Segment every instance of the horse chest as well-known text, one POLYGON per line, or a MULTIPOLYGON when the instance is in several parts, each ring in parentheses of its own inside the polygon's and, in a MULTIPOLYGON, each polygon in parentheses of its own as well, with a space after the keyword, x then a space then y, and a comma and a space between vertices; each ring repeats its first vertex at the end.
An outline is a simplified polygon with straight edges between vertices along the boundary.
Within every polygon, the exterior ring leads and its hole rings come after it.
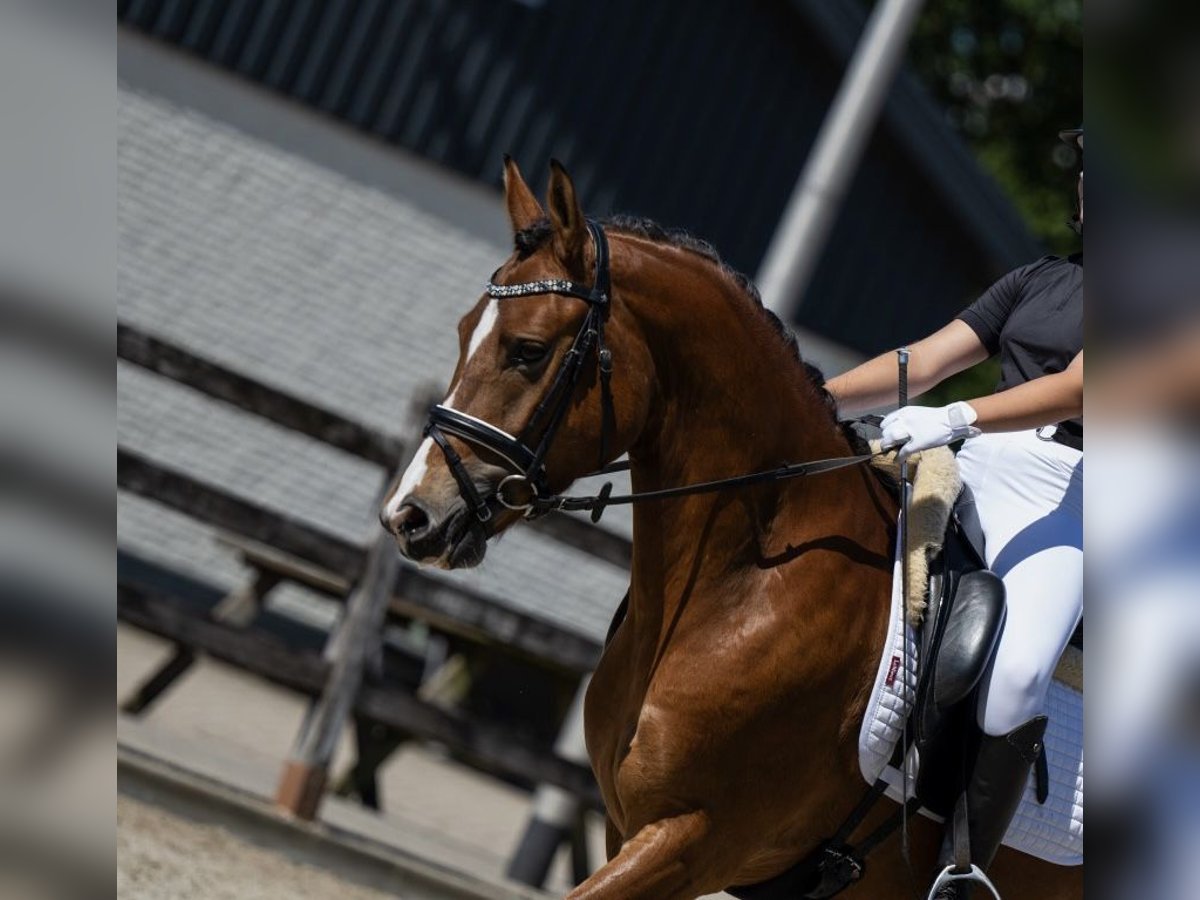
POLYGON ((667 763, 671 754, 670 743, 663 740, 663 719, 670 716, 654 706, 653 682, 644 668, 640 673, 628 648, 619 637, 606 651, 589 687, 585 709, 585 730, 592 766, 611 818, 620 829, 628 815, 636 815, 635 808, 671 780, 667 763))
POLYGON ((605 654, 592 679, 585 709, 585 728, 589 754, 610 818, 624 835, 684 798, 700 800, 706 792, 697 779, 701 767, 699 760, 721 742, 720 728, 714 730, 710 712, 700 700, 704 690, 698 687, 694 695, 691 686, 696 683, 667 655, 648 671, 637 669, 633 655, 616 640, 605 654))
POLYGON ((610 646, 593 675, 588 691, 585 708, 585 735, 593 769, 610 810, 615 799, 615 782, 618 768, 628 755, 636 733, 638 719, 645 692, 635 692, 630 684, 621 678, 621 664, 616 660, 610 646))

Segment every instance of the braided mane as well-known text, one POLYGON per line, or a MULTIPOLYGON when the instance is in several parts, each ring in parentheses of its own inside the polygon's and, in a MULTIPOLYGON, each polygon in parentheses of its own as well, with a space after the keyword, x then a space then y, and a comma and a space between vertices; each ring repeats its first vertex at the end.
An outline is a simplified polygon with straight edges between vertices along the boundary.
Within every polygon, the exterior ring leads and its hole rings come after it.
MULTIPOLYGON (((735 284, 751 302, 753 309, 768 322, 779 339, 785 343, 794 361, 817 391, 825 406, 832 422, 837 420, 836 402, 825 386, 826 380, 820 369, 802 358, 796 336, 780 317, 764 305, 758 290, 752 279, 724 262, 712 244, 682 229, 666 227, 648 218, 624 214, 616 214, 599 220, 599 224, 607 230, 644 238, 657 243, 685 250, 701 257, 716 266, 721 273, 735 284)), ((545 245, 552 235, 552 225, 548 219, 543 218, 515 234, 515 247, 520 256, 527 257, 545 245)), ((849 427, 842 427, 856 452, 865 452, 865 445, 861 437, 849 427)))

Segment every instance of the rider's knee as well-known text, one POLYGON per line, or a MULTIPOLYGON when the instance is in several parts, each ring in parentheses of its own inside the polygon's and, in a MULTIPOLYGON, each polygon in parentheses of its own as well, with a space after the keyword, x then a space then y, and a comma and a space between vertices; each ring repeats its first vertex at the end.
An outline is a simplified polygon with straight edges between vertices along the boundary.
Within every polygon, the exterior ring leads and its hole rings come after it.
POLYGON ((1041 713, 1052 672, 1036 660, 1028 658, 1002 658, 996 660, 991 672, 989 681, 981 699, 978 718, 979 724, 985 733, 998 736, 1006 734, 1041 713))

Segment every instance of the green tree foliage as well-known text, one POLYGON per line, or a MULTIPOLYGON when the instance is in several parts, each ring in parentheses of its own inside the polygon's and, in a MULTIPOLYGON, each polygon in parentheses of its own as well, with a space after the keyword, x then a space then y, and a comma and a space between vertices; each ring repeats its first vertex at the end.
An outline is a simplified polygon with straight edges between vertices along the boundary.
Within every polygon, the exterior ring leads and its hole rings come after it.
POLYGON ((1136 3, 1108 4, 1089 13, 1089 43, 1086 82, 1089 99, 1089 121, 1095 138, 1092 146, 1105 148, 1103 175, 1120 183, 1122 192, 1133 192, 1145 204, 1176 211, 1200 208, 1200 64, 1197 37, 1200 32, 1200 5, 1191 0, 1146 0, 1136 3))
POLYGON ((983 166, 993 175, 1024 216, 1031 230, 1054 252, 1066 253, 1078 248, 1078 239, 1063 225, 1073 212, 1074 174, 1080 165, 1076 153, 1056 138, 1060 129, 1077 125, 1082 120, 1082 0, 929 0, 920 14, 910 44, 908 61, 946 112, 950 123, 967 141, 983 166))

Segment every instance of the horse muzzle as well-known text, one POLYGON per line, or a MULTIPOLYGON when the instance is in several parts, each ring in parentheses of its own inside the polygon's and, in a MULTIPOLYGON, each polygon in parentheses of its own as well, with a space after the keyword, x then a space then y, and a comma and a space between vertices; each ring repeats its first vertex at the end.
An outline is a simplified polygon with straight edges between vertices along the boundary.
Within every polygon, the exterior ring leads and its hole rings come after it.
POLYGON ((488 533, 463 502, 454 503, 444 511, 436 510, 411 494, 392 512, 386 506, 380 516, 382 526, 395 537, 400 551, 407 558, 418 563, 446 569, 470 568, 479 564, 486 554, 488 533))

